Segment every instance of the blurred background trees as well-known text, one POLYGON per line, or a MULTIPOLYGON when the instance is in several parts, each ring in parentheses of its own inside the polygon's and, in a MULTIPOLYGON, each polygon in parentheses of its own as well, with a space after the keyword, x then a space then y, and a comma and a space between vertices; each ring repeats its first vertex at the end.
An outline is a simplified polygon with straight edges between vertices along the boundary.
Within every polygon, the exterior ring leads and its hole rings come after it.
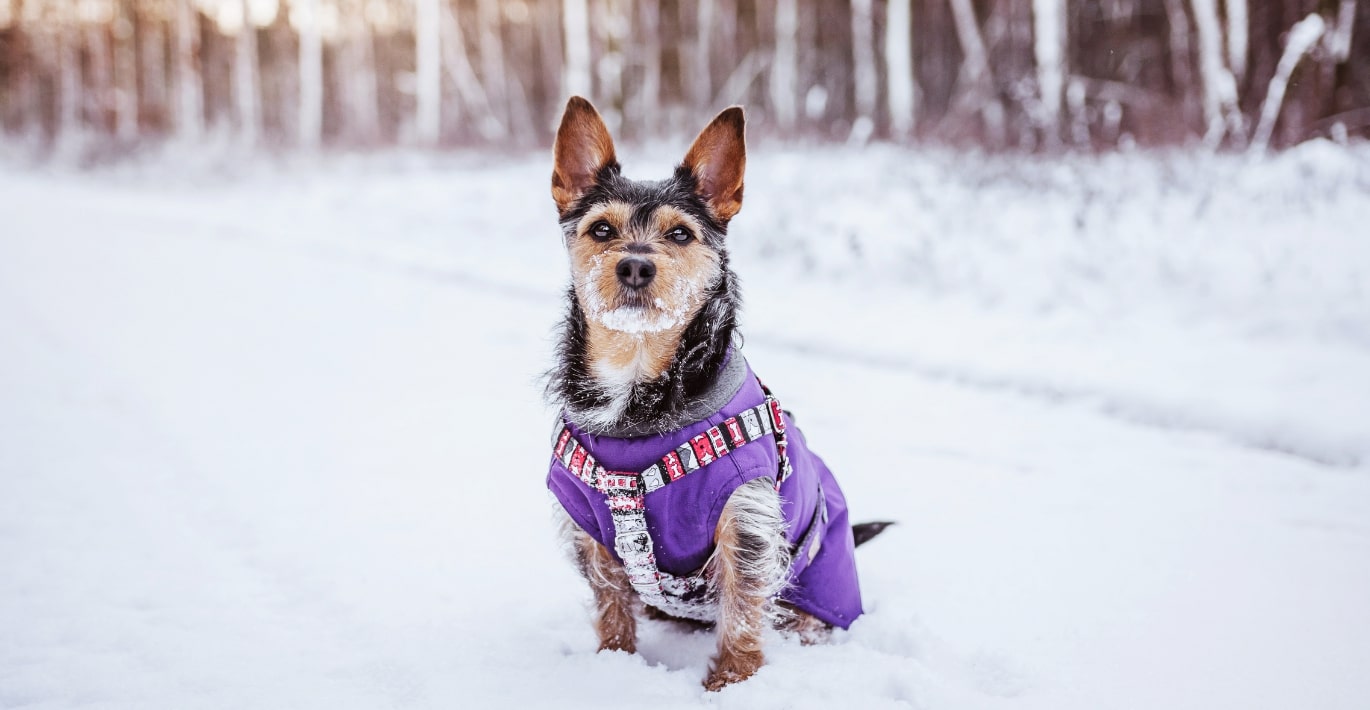
POLYGON ((1319 135, 1341 140, 1370 134, 1370 0, 718 0, 0 0, 0 126, 8 136, 42 145, 75 142, 91 150, 118 152, 156 141, 234 141, 247 148, 495 145, 505 147, 546 145, 566 96, 576 92, 593 98, 617 133, 635 141, 691 133, 710 112, 736 102, 748 106, 754 136, 833 142, 924 141, 990 149, 1043 150, 1199 143, 1236 149, 1286 146, 1319 135))

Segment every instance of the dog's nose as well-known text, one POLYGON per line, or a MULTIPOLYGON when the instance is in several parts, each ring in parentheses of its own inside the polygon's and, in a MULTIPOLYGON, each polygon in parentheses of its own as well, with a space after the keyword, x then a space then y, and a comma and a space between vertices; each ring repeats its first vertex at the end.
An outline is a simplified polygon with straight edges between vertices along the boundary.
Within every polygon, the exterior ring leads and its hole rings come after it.
POLYGON ((630 289, 639 289, 644 288, 650 284, 656 273, 656 266, 650 261, 643 258, 629 256, 619 261, 616 268, 616 272, 618 279, 622 285, 630 289))

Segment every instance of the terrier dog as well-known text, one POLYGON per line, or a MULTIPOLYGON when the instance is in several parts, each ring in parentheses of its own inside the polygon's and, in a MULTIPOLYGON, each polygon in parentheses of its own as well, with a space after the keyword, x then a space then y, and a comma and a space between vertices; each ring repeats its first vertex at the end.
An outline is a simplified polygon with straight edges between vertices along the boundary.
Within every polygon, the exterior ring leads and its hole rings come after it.
POLYGON ((660 181, 636 181, 623 177, 606 124, 588 101, 574 96, 567 104, 555 142, 552 191, 572 269, 567 312, 548 388, 549 398, 562 409, 555 428, 548 484, 564 510, 562 532, 595 596, 599 649, 635 652, 637 612, 716 625, 719 644, 704 685, 711 691, 752 676, 763 663, 762 632, 768 625, 798 634, 806 644, 822 638, 833 625, 846 628, 863 612, 852 549, 888 524, 849 525, 844 497, 833 476, 733 345, 740 300, 725 241, 728 223, 741 210, 745 162, 744 115, 740 107, 726 108, 699 134, 670 178, 660 181))

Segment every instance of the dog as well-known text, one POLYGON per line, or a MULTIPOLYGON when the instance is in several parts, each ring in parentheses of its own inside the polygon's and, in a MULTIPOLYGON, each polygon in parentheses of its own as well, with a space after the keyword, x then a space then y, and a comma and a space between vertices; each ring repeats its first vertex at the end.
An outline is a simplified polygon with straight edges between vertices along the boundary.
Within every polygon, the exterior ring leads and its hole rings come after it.
POLYGON ((657 182, 624 178, 609 131, 593 105, 575 96, 567 104, 555 141, 552 189, 571 269, 567 310, 546 394, 561 411, 554 430, 548 485, 560 504, 561 530, 577 566, 593 590, 600 650, 636 651, 637 613, 716 626, 719 643, 704 684, 711 691, 749 678, 763 665, 762 634, 770 626, 797 635, 807 644, 822 639, 833 626, 847 628, 862 612, 853 549, 889 524, 849 525, 845 499, 833 476, 734 345, 740 296, 726 246, 727 224, 742 208, 746 118, 740 106, 725 109, 702 130, 671 177, 657 182))

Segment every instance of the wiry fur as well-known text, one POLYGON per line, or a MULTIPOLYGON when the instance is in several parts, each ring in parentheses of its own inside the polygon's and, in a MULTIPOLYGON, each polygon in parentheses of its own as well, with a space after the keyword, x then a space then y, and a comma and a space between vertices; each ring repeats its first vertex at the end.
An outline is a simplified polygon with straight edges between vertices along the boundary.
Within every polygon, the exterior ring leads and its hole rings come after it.
POLYGON ((614 559, 607 549, 582 530, 561 507, 557 506, 559 532, 578 570, 591 586, 596 608, 596 630, 599 640, 599 650, 620 650, 632 653, 636 651, 636 611, 640 603, 621 564, 614 559))
MULTIPOLYGON (((718 382, 735 334, 740 299, 737 278, 730 268, 725 243, 728 222, 741 207, 745 158, 742 112, 735 107, 722 112, 701 133, 671 177, 661 181, 634 181, 623 177, 607 128, 589 103, 577 97, 569 100, 556 141, 552 188, 573 272, 555 367, 549 373, 547 397, 590 434, 636 436, 679 429, 698 419, 689 409, 718 382), (631 259, 649 259, 659 275, 647 285, 622 288, 605 265, 631 259), (666 233, 679 223, 688 226, 695 239, 685 244, 668 242, 666 233), (614 228, 616 236, 604 239, 591 234, 600 221, 614 228)), ((719 648, 705 684, 711 691, 753 675, 763 662, 762 633, 770 625, 809 631, 824 624, 801 611, 781 607, 775 601, 788 580, 791 558, 781 502, 772 480, 762 478, 740 486, 725 504, 715 534, 715 549, 704 568, 711 600, 718 605, 719 648)), ((614 556, 563 513, 561 530, 595 596, 600 649, 634 650, 639 600, 614 556)))
POLYGON ((718 627, 719 631, 718 652, 705 683, 711 691, 750 677, 763 663, 762 632, 780 620, 780 609, 773 601, 787 584, 791 559, 783 513, 772 479, 760 477, 742 485, 730 497, 721 514, 716 534, 716 547, 704 570, 711 592, 719 605, 718 627))
POLYGON ((662 206, 671 206, 688 214, 700 223, 700 243, 686 248, 708 248, 717 255, 718 277, 702 291, 703 305, 680 334, 670 365, 654 379, 607 382, 595 375, 588 359, 590 322, 573 285, 568 288, 568 304, 557 349, 557 364, 549 374, 547 392, 551 400, 565 409, 578 422, 608 434, 611 426, 621 429, 664 431, 681 426, 680 416, 692 399, 707 390, 721 367, 735 333, 740 300, 737 278, 729 266, 725 244, 726 226, 713 218, 700 196, 694 192, 697 182, 683 165, 670 180, 655 182, 630 180, 622 176, 617 162, 599 171, 596 184, 560 217, 565 241, 585 238, 576 232, 583 216, 593 205, 614 201, 634 205, 632 220, 645 219, 662 206))

